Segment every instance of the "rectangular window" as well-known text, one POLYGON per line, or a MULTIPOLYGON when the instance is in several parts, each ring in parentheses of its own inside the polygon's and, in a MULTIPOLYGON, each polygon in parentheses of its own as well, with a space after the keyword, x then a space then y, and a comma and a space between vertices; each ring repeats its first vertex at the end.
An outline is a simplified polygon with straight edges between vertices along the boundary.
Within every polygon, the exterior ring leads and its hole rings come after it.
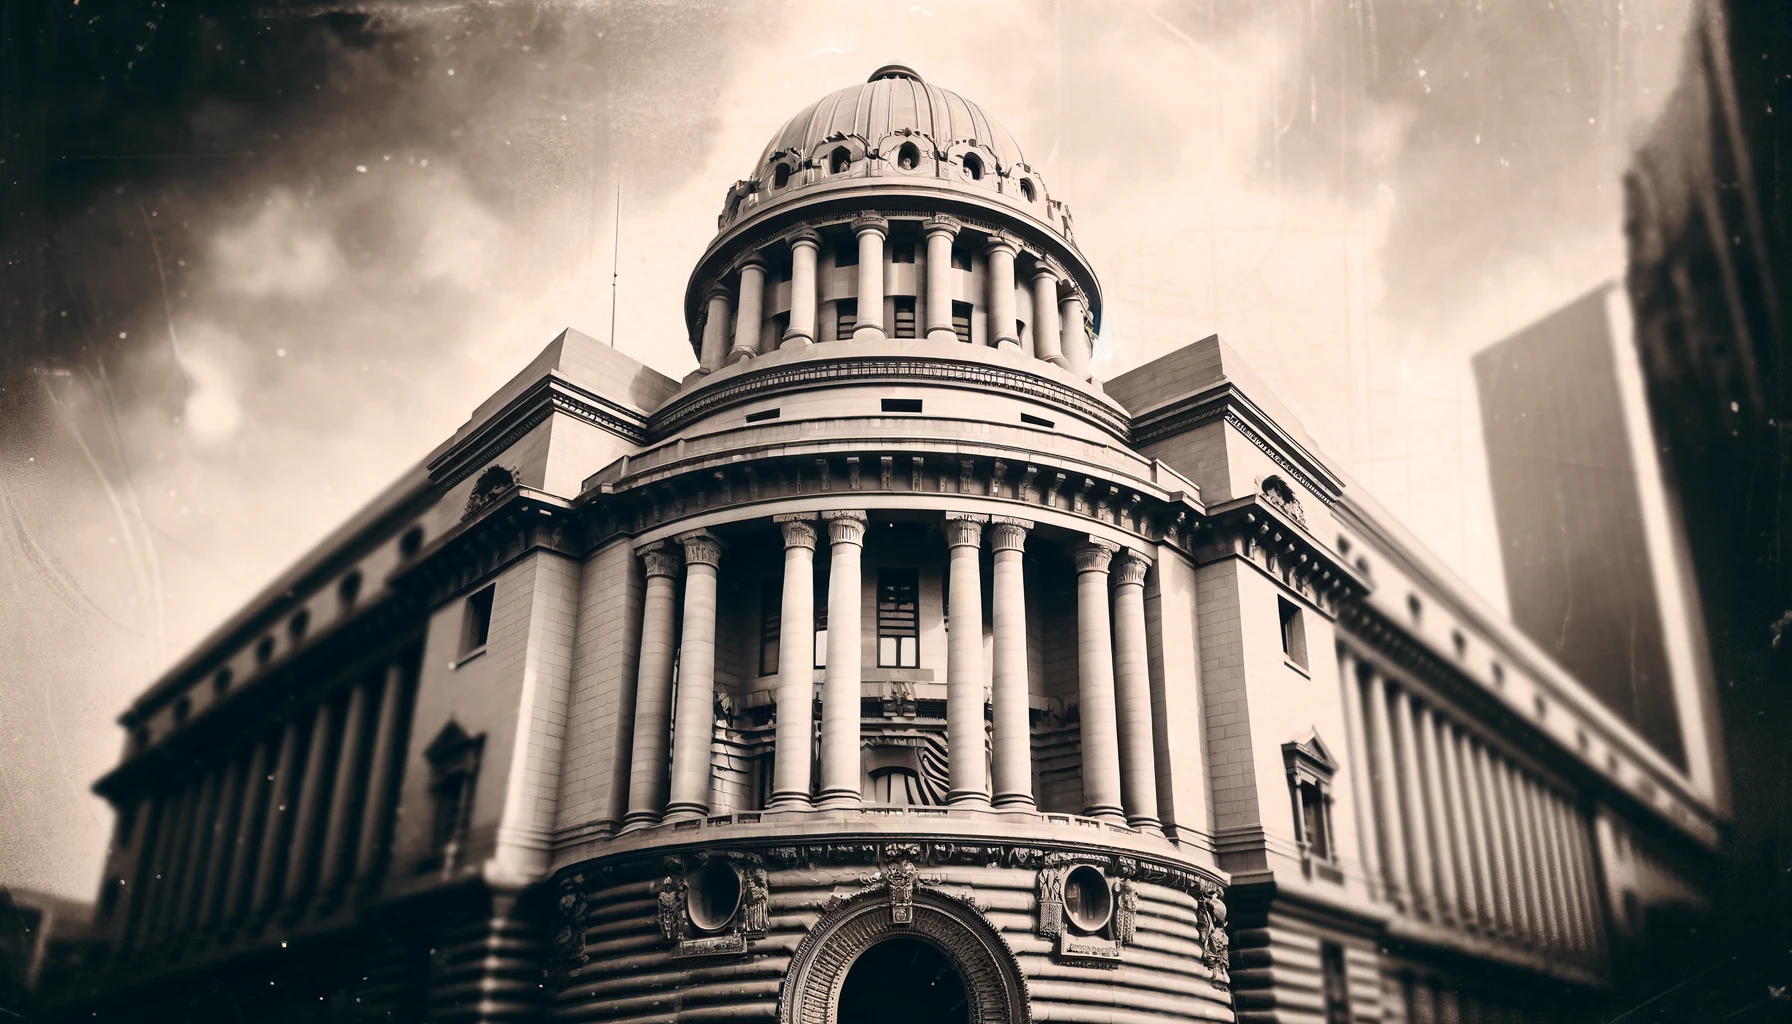
POLYGON ((897 297, 893 299, 894 309, 894 337, 900 339, 912 339, 916 337, 916 299, 912 297, 897 297))
POLYGON ((836 336, 838 340, 850 340, 856 325, 857 304, 856 299, 839 299, 837 303, 836 336))
POLYGON ((744 418, 746 422, 750 423, 767 421, 779 418, 782 410, 775 408, 746 414, 744 418))
POLYGON ((1054 426, 1054 421, 1039 417, 1023 413, 1020 416, 1021 423, 1025 424, 1049 428, 1054 426))
POLYGON ((915 570, 895 569, 879 569, 878 574, 877 640, 877 666, 887 668, 918 668, 918 575, 915 570))
POLYGON ((1307 649, 1302 612, 1298 606, 1284 598, 1278 597, 1278 605, 1283 652, 1289 661, 1304 669, 1308 667, 1307 649))
POLYGON ((1311 782, 1300 782, 1298 788, 1303 818, 1302 824, 1310 855, 1317 860, 1330 860, 1326 807, 1327 795, 1318 784, 1311 782))
POLYGON ((972 267, 971 261, 972 257, 969 248, 954 246, 951 252, 951 267, 955 270, 971 271, 972 267))
POLYGON ((849 237, 835 247, 835 266, 840 267, 858 266, 858 246, 856 238, 849 237))
POLYGON ((916 246, 913 238, 892 238, 889 247, 891 262, 897 264, 913 264, 916 260, 916 246))
POLYGON ((971 327, 972 311, 972 304, 954 301, 952 305, 952 322, 953 330, 960 342, 968 344, 972 341, 971 327))
POLYGON ((1343 947, 1335 943, 1322 943, 1322 970, 1326 1024, 1351 1024, 1351 1018, 1343 947))
POLYGON ((923 411, 923 401, 919 399, 896 399, 890 398, 881 400, 881 412, 919 413, 923 411))
POLYGON ((782 583, 781 577, 771 577, 763 580, 760 605, 761 617, 759 652, 759 676, 775 675, 779 671, 782 583))
POLYGON ((488 586, 467 598, 464 609, 461 654, 465 655, 485 647, 488 639, 496 584, 488 586))
MULTIPOLYGON (((827 563, 819 559, 815 563, 815 575, 812 589, 814 622, 813 635, 813 668, 826 669, 828 617, 828 589, 829 575, 827 563)), ((825 533, 825 525, 821 532, 825 533)))

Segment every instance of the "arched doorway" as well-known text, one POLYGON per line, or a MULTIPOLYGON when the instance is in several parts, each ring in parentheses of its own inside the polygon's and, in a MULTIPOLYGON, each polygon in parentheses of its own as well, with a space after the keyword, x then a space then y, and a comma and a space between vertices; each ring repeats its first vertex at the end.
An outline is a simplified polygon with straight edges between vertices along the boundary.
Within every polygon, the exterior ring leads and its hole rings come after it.
POLYGON ((952 959, 933 942, 907 936, 884 939, 865 950, 849 969, 839 999, 837 1024, 971 1024, 970 1006, 964 981, 952 959))

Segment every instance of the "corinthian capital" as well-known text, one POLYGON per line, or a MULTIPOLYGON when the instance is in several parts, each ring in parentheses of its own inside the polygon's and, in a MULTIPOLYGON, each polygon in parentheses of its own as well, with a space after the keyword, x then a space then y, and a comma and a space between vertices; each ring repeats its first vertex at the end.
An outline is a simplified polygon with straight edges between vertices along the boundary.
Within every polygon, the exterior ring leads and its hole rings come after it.
POLYGON ((1087 542, 1076 546, 1072 551, 1077 573, 1092 572, 1108 573, 1111 561, 1119 549, 1119 545, 1091 536, 1087 542))
POLYGON ((779 523, 783 536, 786 549, 793 548, 805 548, 812 551, 816 548, 817 532, 812 522, 804 520, 787 520, 779 523))
POLYGON ((1121 585, 1135 584, 1142 585, 1151 564, 1150 560, 1129 549, 1119 556, 1115 571, 1117 583, 1121 585))
POLYGON ((862 544, 867 526, 867 518, 865 512, 856 510, 822 512, 822 518, 827 527, 831 544, 862 544))
POLYGON ((643 559, 647 576, 677 577, 682 559, 678 549, 662 544, 658 544, 640 550, 636 553, 643 559))
POLYGON ((712 567, 718 566, 723 544, 720 540, 706 531, 697 531, 692 533, 682 535, 677 539, 682 543, 684 556, 687 565, 706 565, 712 567))

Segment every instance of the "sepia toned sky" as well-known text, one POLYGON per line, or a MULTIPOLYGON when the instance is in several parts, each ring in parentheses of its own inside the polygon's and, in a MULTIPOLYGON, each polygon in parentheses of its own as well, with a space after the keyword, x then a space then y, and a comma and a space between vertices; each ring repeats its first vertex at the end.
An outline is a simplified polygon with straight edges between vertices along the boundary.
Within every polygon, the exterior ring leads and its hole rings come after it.
POLYGON ((104 72, 67 100, 79 117, 50 123, 44 174, 44 331, 0 387, 0 753, 0 881, 92 898, 111 817, 88 788, 123 746, 115 715, 168 665, 308 547, 447 435, 564 326, 613 340, 620 350, 677 378, 693 366, 680 311, 686 275, 710 237, 728 184, 750 175, 767 137, 804 105, 893 61, 974 100, 1010 130, 1074 220, 1107 298, 1096 372, 1107 377, 1214 332, 1226 336, 1342 464, 1490 600, 1504 602, 1467 361, 1471 353, 1623 270, 1618 186, 1630 145, 1677 78, 1685 0, 1208 0, 1201 2, 615 3, 280 6, 233 16, 155 15, 89 63, 104 72))

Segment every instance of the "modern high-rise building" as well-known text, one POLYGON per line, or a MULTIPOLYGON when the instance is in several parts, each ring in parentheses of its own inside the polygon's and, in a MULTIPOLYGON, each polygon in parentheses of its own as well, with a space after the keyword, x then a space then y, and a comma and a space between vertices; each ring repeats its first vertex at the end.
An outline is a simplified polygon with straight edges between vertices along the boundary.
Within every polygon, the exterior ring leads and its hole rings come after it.
POLYGON ((1673 761, 1516 627, 1476 599, 1348 479, 1224 342, 1211 336, 1105 383, 1090 378, 1103 298, 1062 199, 977 105, 893 65, 796 113, 733 187, 685 296, 695 371, 675 381, 567 330, 433 453, 177 664, 123 715, 129 747, 98 788, 119 812, 98 910, 107 970, 65 1005, 69 1019, 780 1021, 1546 1021, 1599 1003, 1639 922, 1624 911, 1641 893, 1680 892, 1695 906, 1720 807, 1694 767, 1673 761), (1636 853, 1643 835, 1669 835, 1670 854, 1636 853))

